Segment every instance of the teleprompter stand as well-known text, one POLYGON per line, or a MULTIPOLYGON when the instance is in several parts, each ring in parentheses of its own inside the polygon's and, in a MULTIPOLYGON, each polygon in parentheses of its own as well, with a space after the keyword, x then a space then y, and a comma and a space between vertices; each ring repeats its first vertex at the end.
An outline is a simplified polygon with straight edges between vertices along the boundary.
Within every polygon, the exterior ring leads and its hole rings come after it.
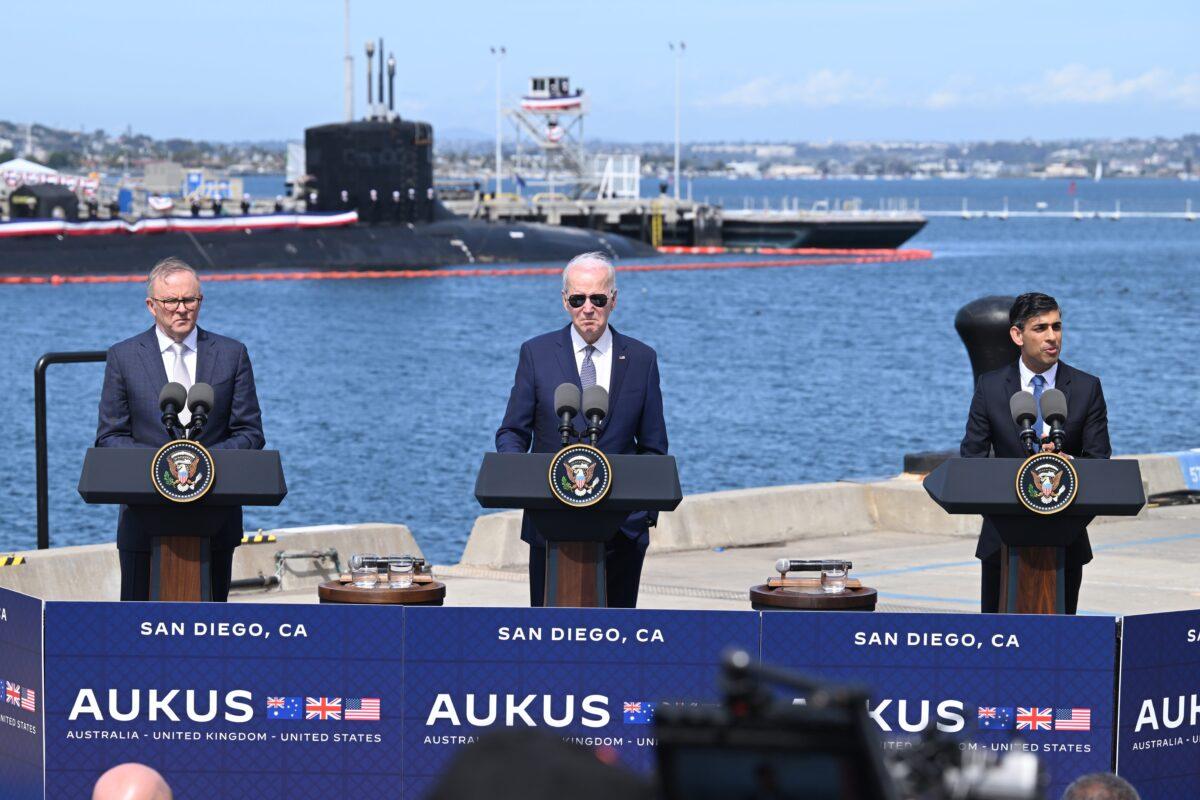
POLYGON ((1083 535, 1089 522, 1097 515, 1135 516, 1146 503, 1137 460, 1076 459, 1071 462, 1078 476, 1079 490, 1073 503, 1055 514, 1042 515, 1028 510, 1017 499, 1016 476, 1025 460, 1000 458, 956 459, 946 460, 925 478, 923 485, 932 499, 950 514, 981 514, 996 527, 1002 542, 1000 610, 1007 613, 1065 614, 1065 586, 1064 575, 1066 548, 1083 535))
POLYGON ((545 606, 606 607, 605 543, 617 533, 621 524, 631 512, 674 510, 683 499, 674 456, 654 455, 607 455, 612 468, 612 485, 607 495, 594 505, 583 508, 566 507, 549 489, 548 475, 553 453, 486 453, 477 478, 475 496, 484 508, 522 508, 546 541, 547 552, 545 606))
POLYGON ((246 450, 214 450, 215 478, 211 487, 203 497, 190 503, 175 503, 160 496, 150 479, 151 462, 156 451, 149 448, 92 448, 87 451, 78 490, 84 501, 91 504, 125 504, 142 530, 150 532, 151 571, 149 599, 165 601, 211 601, 210 562, 211 538, 218 533, 226 507, 250 505, 277 506, 287 493, 278 451, 246 450))

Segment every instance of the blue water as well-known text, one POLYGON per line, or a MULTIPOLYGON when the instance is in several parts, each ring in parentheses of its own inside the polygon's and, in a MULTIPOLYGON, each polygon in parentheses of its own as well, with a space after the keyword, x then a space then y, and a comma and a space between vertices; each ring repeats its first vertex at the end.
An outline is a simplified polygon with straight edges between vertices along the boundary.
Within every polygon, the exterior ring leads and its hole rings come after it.
MULTIPOLYGON (((935 220, 910 243, 934 251, 934 260, 900 264, 621 274, 614 325, 658 349, 671 443, 686 492, 893 474, 905 452, 957 446, 972 386, 968 359, 951 325, 956 309, 978 296, 1039 289, 1057 296, 1065 312, 1065 360, 1104 378, 1114 449, 1123 453, 1176 450, 1199 445, 1200 378, 1196 350, 1200 224, 1174 220, 935 220)), ((247 528, 390 520, 410 525, 427 555, 442 563, 456 561, 479 509, 472 496, 474 474, 502 416, 521 340, 566 323, 555 276, 469 279, 207 283, 201 325, 246 341, 253 358, 269 447, 282 450, 290 493, 281 508, 247 508, 247 528)), ((151 325, 141 285, 0 286, 0 374, 8 401, 0 412, 5 443, 0 449, 0 550, 35 546, 33 364, 47 351, 102 349, 151 325)), ((52 366, 49 375, 52 544, 106 542, 114 536, 116 509, 85 506, 75 492, 82 455, 94 435, 102 365, 52 366)), ((1065 200, 1066 183, 1029 181, 891 182, 713 182, 693 192, 735 198, 774 192, 776 197, 920 197, 922 208, 957 208, 964 193, 975 207, 1065 200)), ((1111 181, 1077 187, 1107 209, 1118 196, 1124 209, 1180 210, 1190 194, 1200 203, 1200 183, 1111 181)))

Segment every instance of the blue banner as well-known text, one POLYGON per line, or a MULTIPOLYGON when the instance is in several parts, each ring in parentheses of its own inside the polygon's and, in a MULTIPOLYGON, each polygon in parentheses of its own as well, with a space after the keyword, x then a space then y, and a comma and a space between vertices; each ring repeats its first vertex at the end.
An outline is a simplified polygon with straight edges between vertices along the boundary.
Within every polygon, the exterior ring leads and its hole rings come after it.
POLYGON ((1120 723, 1117 764, 1118 772, 1136 787, 1144 800, 1193 800, 1200 796, 1200 610, 1124 617, 1122 628, 1120 698, 1120 723))
POLYGON ((43 716, 44 696, 42 680, 42 600, 0 587, 0 689, 3 693, 3 700, 0 704, 0 785, 3 789, 3 796, 15 800, 43 800, 43 716))
POLYGON ((488 729, 510 726, 547 728, 571 741, 598 748, 629 767, 645 772, 654 765, 653 712, 660 702, 712 702, 719 696, 718 667, 722 651, 735 645, 756 654, 759 637, 759 615, 754 612, 613 610, 609 609, 413 608, 406 610, 405 751, 406 797, 424 797, 457 748, 473 744, 488 729))
POLYGON ((1058 797, 1069 782, 1082 774, 1111 770, 1113 757, 1115 650, 1116 620, 1111 618, 1013 615, 763 612, 762 661, 817 676, 871 688, 868 710, 882 737, 886 751, 904 750, 928 724, 960 740, 959 747, 1004 752, 1018 749, 1037 753, 1048 770, 1051 783, 1048 797, 1058 797))
POLYGON ((88 797, 95 780, 106 769, 125 760, 145 763, 163 773, 178 800, 210 800, 223 797, 306 798, 393 796, 385 787, 399 785, 401 774, 401 721, 404 642, 401 607, 234 604, 113 603, 51 603, 46 604, 46 781, 48 797, 88 797))

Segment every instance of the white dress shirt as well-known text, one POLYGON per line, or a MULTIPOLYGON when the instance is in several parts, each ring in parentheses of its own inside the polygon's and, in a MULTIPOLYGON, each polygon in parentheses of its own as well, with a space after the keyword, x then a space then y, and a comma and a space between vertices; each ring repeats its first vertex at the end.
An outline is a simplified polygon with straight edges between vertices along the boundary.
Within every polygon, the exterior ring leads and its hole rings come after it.
MULTIPOLYGON (((168 382, 173 381, 176 356, 173 346, 175 342, 169 337, 156 325, 155 329, 168 382)), ((196 375, 197 357, 197 328, 194 327, 182 343, 185 347, 183 355, 184 364, 194 386, 197 379, 196 375)), ((190 411, 185 408, 180 411, 178 415, 181 424, 186 425, 191 419, 190 411)))
MULTIPOLYGON (((1054 365, 1047 370, 1041 373, 1035 373, 1027 367, 1022 358, 1018 360, 1020 375, 1021 387, 1023 391, 1033 394, 1033 379, 1036 374, 1041 374, 1045 381, 1043 392, 1048 389, 1055 388, 1055 382, 1058 364, 1057 360, 1054 365)), ((1040 437, 1046 435, 1044 418, 1041 425, 1042 430, 1036 431, 1040 437)))
MULTIPOLYGON (((596 369, 597 385, 603 388, 607 393, 610 389, 610 383, 612 363, 613 336, 610 328, 606 325, 604 331, 598 340, 592 345, 596 350, 592 355, 592 362, 596 369)), ((581 372, 586 350, 588 345, 573 324, 570 329, 577 369, 581 372)))

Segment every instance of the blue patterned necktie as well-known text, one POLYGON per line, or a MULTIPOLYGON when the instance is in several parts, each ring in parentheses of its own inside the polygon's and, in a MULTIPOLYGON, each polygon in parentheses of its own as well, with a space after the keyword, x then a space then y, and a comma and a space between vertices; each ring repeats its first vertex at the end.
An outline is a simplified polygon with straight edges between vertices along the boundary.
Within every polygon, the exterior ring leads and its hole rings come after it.
POLYGON ((580 376, 581 386, 584 390, 597 384, 597 374, 595 365, 592 359, 593 354, 596 350, 595 346, 589 345, 585 348, 585 352, 580 371, 580 376))
POLYGON ((1040 402, 1045 387, 1046 381, 1043 375, 1038 374, 1032 377, 1033 394, 1037 410, 1037 418, 1035 422, 1035 430, 1040 438, 1044 433, 1044 424, 1040 402))

